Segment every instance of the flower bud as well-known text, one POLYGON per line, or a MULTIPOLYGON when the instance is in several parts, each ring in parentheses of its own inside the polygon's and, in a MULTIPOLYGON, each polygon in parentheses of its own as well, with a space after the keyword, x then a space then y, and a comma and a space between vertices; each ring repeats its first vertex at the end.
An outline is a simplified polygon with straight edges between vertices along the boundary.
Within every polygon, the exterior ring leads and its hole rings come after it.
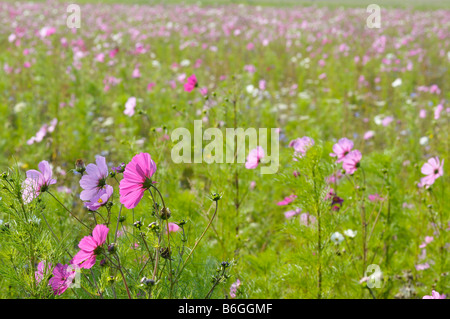
POLYGON ((166 220, 170 218, 171 217, 171 213, 169 208, 165 207, 164 206, 161 210, 160 217, 162 220, 166 220))
POLYGON ((153 222, 149 224, 148 227, 148 228, 152 230, 154 229, 158 229, 159 227, 159 225, 155 222, 153 222))
POLYGON ((112 254, 116 252, 116 247, 117 247, 115 243, 110 243, 112 244, 108 245, 108 249, 107 247, 108 252, 112 254))
POLYGON ((84 163, 82 159, 78 159, 75 164, 75 171, 81 174, 82 176, 86 169, 86 168, 84 163))
POLYGON ((144 277, 140 280, 141 284, 141 285, 146 286, 153 286, 155 285, 155 281, 153 279, 149 279, 145 277, 144 277))

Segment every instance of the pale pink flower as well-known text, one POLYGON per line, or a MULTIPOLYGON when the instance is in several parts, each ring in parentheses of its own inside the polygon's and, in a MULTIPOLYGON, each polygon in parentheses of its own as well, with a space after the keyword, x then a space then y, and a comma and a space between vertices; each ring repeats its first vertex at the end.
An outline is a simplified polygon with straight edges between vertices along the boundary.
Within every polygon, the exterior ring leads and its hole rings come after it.
POLYGON ((169 233, 172 232, 176 232, 180 230, 180 228, 177 224, 173 223, 169 223, 168 228, 169 233))
POLYGON ((418 247, 420 248, 424 248, 430 243, 434 240, 434 237, 430 236, 426 236, 424 242, 418 247))
POLYGON ((441 295, 437 292, 434 290, 432 290, 432 294, 430 295, 426 295, 421 299, 446 299, 446 295, 441 295))
POLYGON ((108 169, 105 158, 102 156, 96 156, 96 164, 91 163, 86 166, 86 174, 82 176, 82 177, 79 183, 83 190, 80 194, 80 199, 84 201, 89 201, 99 193, 106 185, 106 180, 109 174, 108 169))
POLYGON ((286 219, 289 219, 297 215, 301 214, 301 209, 299 208, 294 209, 296 210, 290 210, 284 213, 286 219))
POLYGON ((52 179, 52 169, 47 161, 41 161, 38 166, 40 171, 34 170, 28 170, 26 173, 27 178, 25 180, 22 185, 23 192, 22 197, 23 200, 26 204, 30 202, 48 189, 49 186, 56 183, 56 179, 52 179))
POLYGON ((238 278, 237 281, 231 285, 230 290, 230 297, 232 298, 236 298, 237 291, 241 284, 240 280, 238 278))
POLYGON ((440 161, 438 157, 434 157, 430 159, 422 166, 421 170, 422 174, 428 175, 422 178, 418 186, 421 187, 428 187, 434 184, 435 180, 441 176, 443 176, 443 171, 444 161, 443 159, 441 164, 440 161))
POLYGON ((295 158, 296 157, 300 157, 304 156, 309 148, 314 145, 314 141, 311 137, 304 136, 304 137, 293 140, 289 143, 289 147, 290 147, 294 148, 294 160, 295 158))
POLYGON ((304 213, 300 215, 300 223, 305 226, 308 226, 315 223, 316 221, 316 217, 308 213, 304 213))
POLYGON ((265 154, 263 148, 260 146, 256 146, 258 147, 250 151, 246 161, 245 166, 248 169, 253 169, 257 168, 262 158, 264 158, 265 154))
POLYGON ((132 74, 132 78, 140 78, 141 76, 141 74, 139 68, 136 66, 133 71, 132 74))
POLYGON ((363 137, 364 140, 368 140, 374 137, 375 133, 374 131, 370 130, 366 132, 365 133, 363 137))
POLYGON ((441 112, 445 109, 444 108, 442 104, 438 104, 434 110, 434 119, 436 120, 440 118, 440 116, 441 112))
POLYGON ((130 117, 134 115, 135 113, 136 102, 136 98, 134 97, 130 97, 127 101, 125 105, 125 107, 124 114, 130 116, 130 117))
POLYGON ((345 170, 346 174, 351 175, 359 168, 361 159, 362 159, 362 156, 359 150, 353 150, 344 158, 343 165, 343 169, 345 170))
POLYGON ((111 196, 113 192, 113 187, 109 185, 105 185, 105 187, 99 190, 97 194, 94 196, 88 201, 84 203, 85 207, 89 209, 90 211, 94 211, 98 210, 101 206, 103 206, 107 203, 111 196))
POLYGON ((35 273, 36 282, 39 283, 44 279, 44 277, 51 273, 51 269, 52 267, 51 263, 48 263, 44 261, 39 262, 39 263, 37 267, 37 271, 35 273))
POLYGON ((354 145, 352 141, 346 138, 342 138, 337 142, 339 143, 334 144, 333 149, 334 153, 330 153, 330 156, 335 157, 337 157, 336 163, 342 162, 347 155, 349 154, 352 149, 354 145))

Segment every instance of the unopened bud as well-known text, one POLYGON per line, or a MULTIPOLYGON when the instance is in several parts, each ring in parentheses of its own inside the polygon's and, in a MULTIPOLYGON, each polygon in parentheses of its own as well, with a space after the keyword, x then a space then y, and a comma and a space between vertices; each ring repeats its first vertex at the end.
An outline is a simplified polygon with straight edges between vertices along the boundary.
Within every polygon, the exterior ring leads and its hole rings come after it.
POLYGON ((75 171, 76 171, 82 175, 83 175, 84 171, 85 173, 86 168, 84 163, 82 159, 78 159, 75 164, 75 171))
POLYGON ((169 208, 165 207, 164 206, 161 210, 160 217, 162 220, 166 220, 170 218, 171 217, 171 213, 169 208))

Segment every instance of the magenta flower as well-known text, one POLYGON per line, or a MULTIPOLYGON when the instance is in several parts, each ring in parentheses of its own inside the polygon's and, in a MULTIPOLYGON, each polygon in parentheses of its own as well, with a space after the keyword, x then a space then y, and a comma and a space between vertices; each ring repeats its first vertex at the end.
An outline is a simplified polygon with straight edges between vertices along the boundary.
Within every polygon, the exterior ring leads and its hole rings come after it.
POLYGON ((346 174, 352 175, 359 167, 362 156, 359 150, 353 150, 344 158, 343 163, 343 169, 345 170, 346 174))
POLYGON ((36 282, 39 283, 42 281, 45 276, 51 272, 51 268, 52 266, 50 262, 47 266, 46 268, 46 262, 44 261, 40 261, 37 267, 37 271, 35 273, 36 282))
POLYGON ((41 161, 38 166, 40 171, 34 170, 28 170, 26 173, 27 178, 24 181, 22 185, 23 191, 22 197, 24 202, 27 203, 31 202, 35 198, 39 196, 39 195, 47 190, 49 186, 56 183, 56 179, 52 179, 52 169, 47 161, 41 161))
POLYGON ((148 153, 140 153, 133 157, 130 163, 127 164, 123 174, 123 178, 120 182, 119 188, 120 198, 120 202, 128 209, 135 208, 142 198, 145 190, 149 189, 152 183, 151 177, 153 176, 157 168, 155 162, 153 161, 148 153))
POLYGON ((368 198, 371 202, 384 201, 384 198, 382 197, 377 193, 373 194, 368 195, 368 198))
POLYGON ((256 146, 258 147, 250 151, 246 161, 245 166, 248 169, 253 169, 257 168, 262 158, 264 158, 265 154, 263 148, 260 146, 256 146))
POLYGON ((349 154, 352 149, 354 145, 352 141, 346 138, 341 138, 333 147, 333 149, 334 153, 330 153, 330 156, 334 157, 338 157, 337 158, 336 162, 339 163, 343 161, 345 157, 349 154))
POLYGON ((427 295, 426 295, 421 299, 446 299, 446 295, 441 295, 437 292, 434 290, 432 290, 432 294, 431 296, 427 295))
POLYGON ((428 162, 423 165, 421 169, 422 174, 428 175, 422 178, 418 186, 423 188, 423 186, 428 187, 434 184, 435 180, 441 176, 443 176, 443 171, 444 161, 443 159, 441 164, 440 161, 438 157, 433 157, 428 160, 428 162))
POLYGON ((194 74, 188 78, 186 83, 184 85, 184 90, 188 92, 190 92, 196 88, 198 86, 198 82, 196 78, 195 74, 194 74))
POLYGON ((103 251, 101 246, 105 243, 109 229, 104 225, 100 224, 95 227, 92 233, 92 236, 85 236, 80 242, 78 246, 81 250, 73 257, 72 263, 80 266, 80 268, 90 269, 95 265, 96 261, 96 257, 103 251))
POLYGON ((113 187, 109 185, 106 185, 105 188, 100 189, 99 192, 88 201, 84 203, 85 207, 87 207, 89 210, 94 211, 98 210, 99 208, 107 203, 113 192, 113 187))
POLYGON ((293 140, 289 143, 289 147, 293 147, 295 152, 294 153, 294 157, 301 157, 305 155, 307 150, 316 143, 314 141, 311 137, 304 136, 304 137, 293 140))
POLYGON ((53 290, 55 295, 61 295, 70 287, 73 282, 75 278, 76 274, 75 270, 72 265, 57 264, 57 265, 53 271, 53 277, 49 280, 49 284, 53 290))
POLYGON ((283 200, 277 203, 278 206, 284 206, 289 204, 296 198, 298 197, 295 195, 291 195, 286 197, 283 200))
POLYGON ((80 185, 83 190, 80 195, 80 199, 84 201, 89 201, 101 191, 106 185, 106 179, 108 176, 108 168, 106 164, 105 158, 101 156, 96 156, 96 164, 88 164, 86 167, 86 174, 82 176, 80 181, 80 185))

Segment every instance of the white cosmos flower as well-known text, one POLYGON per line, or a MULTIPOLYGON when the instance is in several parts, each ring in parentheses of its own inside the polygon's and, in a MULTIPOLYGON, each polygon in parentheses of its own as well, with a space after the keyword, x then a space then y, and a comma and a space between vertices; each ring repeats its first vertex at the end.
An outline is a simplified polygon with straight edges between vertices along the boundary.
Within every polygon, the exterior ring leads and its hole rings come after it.
POLYGON ((336 232, 332 234, 331 239, 335 244, 339 244, 340 243, 344 240, 344 236, 338 232, 336 232))
POLYGON ((350 229, 348 229, 344 231, 344 234, 349 237, 354 238, 356 236, 357 232, 358 231, 354 231, 350 229))
POLYGON ((190 65, 190 61, 186 59, 185 59, 181 61, 180 64, 181 66, 185 67, 190 65))
POLYGON ((425 137, 421 137, 419 141, 420 146, 421 145, 425 145, 427 144, 429 139, 427 138, 429 137, 423 136, 425 137))
POLYGON ((395 87, 393 88, 400 86, 402 84, 402 80, 399 78, 398 78, 393 82, 391 83, 392 87, 395 87))

